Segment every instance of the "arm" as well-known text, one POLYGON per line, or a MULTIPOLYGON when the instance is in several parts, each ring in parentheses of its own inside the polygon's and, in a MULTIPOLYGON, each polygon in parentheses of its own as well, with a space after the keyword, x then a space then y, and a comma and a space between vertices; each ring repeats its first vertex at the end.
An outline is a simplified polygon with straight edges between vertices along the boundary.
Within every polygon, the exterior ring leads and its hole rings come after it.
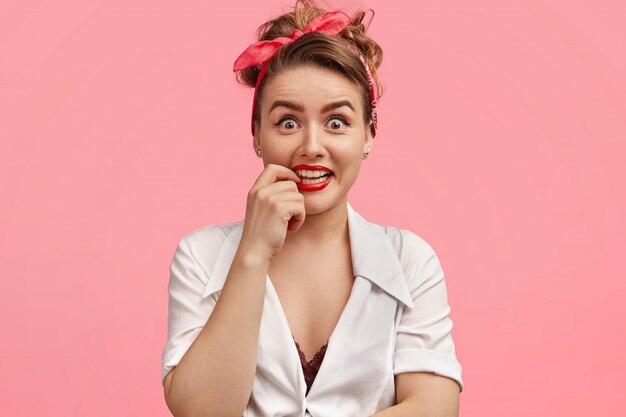
POLYGON ((396 346, 394 362, 396 397, 396 405, 373 415, 377 417, 407 416, 416 417, 457 417, 459 412, 459 398, 464 385, 461 378, 462 368, 456 357, 454 344, 451 333, 453 324, 449 316, 450 308, 448 301, 444 273, 438 258, 431 246, 417 235, 408 232, 405 243, 411 253, 420 254, 410 273, 408 283, 414 307, 403 311, 396 336, 396 346))
POLYGON ((288 232, 297 232, 305 217, 304 197, 296 187, 301 178, 289 168, 275 164, 267 164, 248 193, 244 229, 219 297, 213 297, 210 304, 203 297, 207 273, 200 268, 183 237, 172 263, 172 275, 169 288, 170 302, 168 321, 168 341, 164 350, 162 375, 165 386, 166 372, 177 366, 165 388, 166 402, 175 417, 228 416, 242 416, 250 399, 256 372, 260 326, 264 304, 267 275, 271 259, 281 250, 288 232))
MULTIPOLYGON (((200 416, 242 416, 249 399, 256 370, 256 361, 259 331, 269 262, 247 250, 245 245, 240 245, 234 258, 218 301, 205 324, 176 367, 169 372, 164 381, 164 389, 166 404, 175 417, 200 416)), ((183 302, 178 291, 187 290, 190 286, 182 284, 171 293, 177 308, 177 313, 188 314, 189 302, 183 302)), ((174 261, 183 259, 188 263, 193 259, 184 240, 179 247, 174 261)), ((183 282, 189 279, 188 274, 176 273, 172 278, 183 282)))
POLYGON ((458 417, 459 411, 459 386, 453 379, 426 372, 410 372, 396 375, 395 379, 397 404, 373 415, 370 417, 458 417))

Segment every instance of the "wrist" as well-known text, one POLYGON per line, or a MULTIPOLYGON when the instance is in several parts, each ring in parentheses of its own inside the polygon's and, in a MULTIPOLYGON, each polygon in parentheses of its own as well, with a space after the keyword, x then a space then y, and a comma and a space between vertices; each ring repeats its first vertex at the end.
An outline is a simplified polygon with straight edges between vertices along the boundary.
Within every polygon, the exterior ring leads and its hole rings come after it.
POLYGON ((247 245, 242 241, 237 251, 235 257, 238 261, 248 268, 259 268, 268 269, 271 261, 271 257, 263 251, 259 250, 247 245))

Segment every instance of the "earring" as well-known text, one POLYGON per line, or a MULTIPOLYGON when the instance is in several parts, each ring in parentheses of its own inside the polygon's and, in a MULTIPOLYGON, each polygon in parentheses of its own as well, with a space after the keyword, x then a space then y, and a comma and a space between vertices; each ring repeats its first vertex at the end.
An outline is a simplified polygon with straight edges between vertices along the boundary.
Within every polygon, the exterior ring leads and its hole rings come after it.
POLYGON ((261 150, 259 149, 258 148, 256 152, 257 156, 261 156, 261 150))
POLYGON ((369 150, 365 150, 363 153, 365 158, 367 158, 369 155, 369 150))

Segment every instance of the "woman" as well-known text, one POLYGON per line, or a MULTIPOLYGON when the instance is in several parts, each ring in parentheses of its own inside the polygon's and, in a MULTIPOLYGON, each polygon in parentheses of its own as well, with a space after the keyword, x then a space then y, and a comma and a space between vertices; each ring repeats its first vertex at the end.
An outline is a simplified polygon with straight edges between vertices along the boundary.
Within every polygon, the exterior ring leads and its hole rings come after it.
POLYGON ((163 352, 162 377, 167 405, 175 416, 370 416, 456 416, 463 384, 452 338, 444 276, 435 252, 421 237, 407 230, 368 222, 347 203, 347 193, 358 177, 361 161, 369 156, 376 131, 376 102, 379 90, 375 69, 382 62, 382 49, 365 34, 362 11, 351 17, 340 11, 326 11, 307 1, 298 1, 294 10, 259 27, 260 42, 249 47, 234 64, 240 81, 255 88, 251 124, 254 150, 265 166, 248 193, 245 221, 199 228, 181 239, 172 260, 169 293, 168 339, 163 352))

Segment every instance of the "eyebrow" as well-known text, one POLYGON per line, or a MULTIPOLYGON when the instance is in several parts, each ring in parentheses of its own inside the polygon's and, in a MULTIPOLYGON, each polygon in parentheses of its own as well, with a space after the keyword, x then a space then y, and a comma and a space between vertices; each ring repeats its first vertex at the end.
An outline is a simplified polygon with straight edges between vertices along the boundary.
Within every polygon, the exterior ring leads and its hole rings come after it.
MULTIPOLYGON (((270 108, 269 112, 271 113, 274 108, 282 106, 291 109, 295 111, 304 112, 304 106, 289 101, 283 100, 278 100, 273 102, 270 108)), ((330 111, 340 107, 345 106, 349 107, 352 111, 356 113, 353 104, 348 100, 342 100, 340 101, 334 102, 327 104, 321 109, 322 113, 330 111)))

